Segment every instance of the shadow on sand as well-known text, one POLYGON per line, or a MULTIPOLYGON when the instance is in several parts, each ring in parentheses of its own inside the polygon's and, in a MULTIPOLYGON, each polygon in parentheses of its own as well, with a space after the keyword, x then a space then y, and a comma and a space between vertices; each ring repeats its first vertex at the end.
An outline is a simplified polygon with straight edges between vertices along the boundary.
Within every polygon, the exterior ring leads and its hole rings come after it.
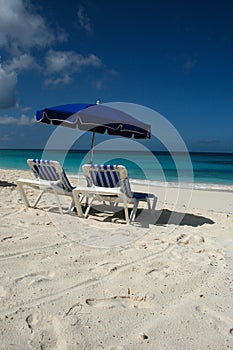
POLYGON ((194 227, 201 226, 205 224, 214 224, 214 221, 206 217, 189 213, 185 213, 181 212, 171 211, 167 209, 163 209, 163 210, 156 211, 154 216, 153 217, 152 222, 154 218, 155 225, 163 225, 172 224, 181 226, 185 226, 185 225, 194 227))
POLYGON ((0 180, 0 187, 16 187, 17 185, 13 183, 6 181, 4 181, 0 180))
MULTIPOLYGON (((189 226, 196 227, 201 226, 205 224, 214 224, 214 221, 206 217, 199 215, 188 213, 173 211, 167 210, 169 209, 155 210, 152 214, 147 210, 138 209, 137 214, 135 221, 140 223, 141 226, 146 227, 150 225, 162 226, 167 225, 189 226)), ((103 211, 97 209, 97 205, 94 210, 92 207, 89 214, 95 219, 98 220, 98 215, 100 221, 105 222, 111 222, 115 221, 120 220, 124 221, 125 219, 123 210, 118 211, 114 213, 109 213, 103 216, 103 211)))

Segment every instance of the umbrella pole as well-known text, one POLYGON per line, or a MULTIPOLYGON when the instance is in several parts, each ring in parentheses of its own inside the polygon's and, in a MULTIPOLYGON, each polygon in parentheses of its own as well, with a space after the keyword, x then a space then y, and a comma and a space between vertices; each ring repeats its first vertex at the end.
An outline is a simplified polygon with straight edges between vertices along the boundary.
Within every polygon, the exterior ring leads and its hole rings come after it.
POLYGON ((93 154, 94 150, 95 136, 95 132, 93 132, 92 139, 91 147, 90 156, 90 162, 92 165, 93 161, 93 154))

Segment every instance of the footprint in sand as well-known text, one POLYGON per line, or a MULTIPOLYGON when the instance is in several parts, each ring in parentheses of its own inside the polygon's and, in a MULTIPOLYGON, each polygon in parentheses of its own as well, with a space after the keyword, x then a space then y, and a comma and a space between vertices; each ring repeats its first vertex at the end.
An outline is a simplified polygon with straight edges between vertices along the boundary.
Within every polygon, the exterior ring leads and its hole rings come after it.
POLYGON ((47 349, 66 350, 68 349, 66 341, 63 335, 61 323, 57 317, 50 317, 47 315, 32 313, 27 316, 25 320, 27 324, 31 334, 31 338, 29 341, 29 346, 32 350, 38 348, 38 343, 41 349, 47 349))
POLYGON ((73 304, 65 314, 65 317, 68 317, 71 325, 73 326, 77 325, 77 324, 79 321, 79 314, 82 309, 82 305, 80 303, 77 303, 73 304))
POLYGON ((40 271, 42 272, 38 272, 25 275, 16 279, 15 281, 18 282, 25 282, 29 285, 36 283, 40 283, 44 281, 48 281, 52 279, 55 276, 55 272, 53 271, 48 272, 46 271, 40 271))
POLYGON ((154 263, 147 266, 147 270, 145 273, 145 275, 152 278, 156 278, 157 281, 163 281, 165 277, 166 278, 175 274, 173 273, 181 268, 181 264, 173 261, 171 265, 161 262, 154 263))
POLYGON ((201 243, 201 244, 205 242, 205 241, 204 237, 196 234, 189 234, 181 233, 176 239, 177 244, 180 245, 197 244, 201 243))
POLYGON ((165 274, 168 269, 169 269, 169 265, 162 262, 157 262, 156 264, 154 263, 155 264, 150 264, 150 265, 146 267, 150 269, 146 272, 145 271, 145 275, 151 276, 155 274, 157 275, 158 274, 165 274))
POLYGON ((196 309, 199 312, 204 315, 208 316, 208 318, 212 320, 216 329, 218 329, 221 334, 225 336, 233 336, 233 319, 229 317, 224 314, 213 310, 207 306, 197 306, 196 309))
POLYGON ((36 318, 36 314, 31 314, 27 316, 25 320, 31 333, 35 332, 34 331, 34 328, 36 325, 38 321, 37 316, 36 318))
POLYGON ((149 300, 146 299, 146 296, 142 297, 130 296, 116 296, 108 298, 100 299, 88 299, 86 300, 86 304, 93 307, 110 308, 118 307, 127 308, 150 308, 151 306, 149 300))

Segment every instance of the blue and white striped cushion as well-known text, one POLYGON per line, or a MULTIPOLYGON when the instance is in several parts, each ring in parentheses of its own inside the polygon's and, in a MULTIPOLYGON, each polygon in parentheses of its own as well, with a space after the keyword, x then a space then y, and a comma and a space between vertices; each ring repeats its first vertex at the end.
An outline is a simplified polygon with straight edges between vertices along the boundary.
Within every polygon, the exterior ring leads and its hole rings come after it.
POLYGON ((120 187, 122 192, 129 198, 133 198, 133 193, 132 193, 128 177, 126 168, 122 166, 114 165, 103 165, 93 164, 91 165, 84 165, 84 168, 89 171, 85 171, 88 185, 89 186, 93 185, 101 187, 113 188, 120 187))
POLYGON ((92 165, 89 171, 89 174, 92 181, 95 186, 112 188, 116 187, 120 187, 120 174, 115 165, 92 165))
POLYGON ((70 183, 66 175, 66 174, 58 162, 54 161, 46 160, 35 159, 31 160, 29 158, 28 163, 37 179, 49 181, 58 181, 60 180, 61 182, 57 184, 59 187, 69 192, 74 188, 70 183))
POLYGON ((50 161, 46 160, 33 159, 33 164, 32 169, 36 177, 42 180, 52 181, 56 181, 60 179, 60 177, 55 167, 50 164, 50 161))
POLYGON ((124 166, 120 165, 110 165, 84 164, 82 168, 87 180, 88 185, 89 187, 93 186, 113 188, 116 187, 120 188, 121 192, 125 194, 128 199, 132 199, 136 201, 144 200, 148 200, 148 198, 154 198, 153 194, 144 193, 140 192, 132 192, 127 172, 127 170, 124 166))

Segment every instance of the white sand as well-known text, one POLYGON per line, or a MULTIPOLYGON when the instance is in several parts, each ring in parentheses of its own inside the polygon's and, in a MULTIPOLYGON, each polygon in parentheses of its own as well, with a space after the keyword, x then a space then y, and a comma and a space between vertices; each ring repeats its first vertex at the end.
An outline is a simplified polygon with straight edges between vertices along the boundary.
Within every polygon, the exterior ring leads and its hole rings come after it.
MULTIPOLYGON (((48 203, 55 203, 52 195, 46 195, 39 205, 39 209, 25 209, 14 184, 18 177, 32 177, 29 171, 0 170, 0 258, 1 262, 0 277, 0 349, 34 350, 113 349, 178 349, 211 349, 233 349, 233 192, 194 190, 191 197, 187 189, 163 188, 155 187, 155 192, 158 196, 157 212, 152 216, 142 212, 134 226, 123 224, 121 214, 116 213, 113 223, 111 216, 93 212, 87 220, 79 218, 74 215, 60 215, 55 207, 48 208, 48 203)), ((29 198, 34 198, 34 190, 28 189, 29 198)), ((64 198, 64 204, 68 203, 68 199, 64 198)))

